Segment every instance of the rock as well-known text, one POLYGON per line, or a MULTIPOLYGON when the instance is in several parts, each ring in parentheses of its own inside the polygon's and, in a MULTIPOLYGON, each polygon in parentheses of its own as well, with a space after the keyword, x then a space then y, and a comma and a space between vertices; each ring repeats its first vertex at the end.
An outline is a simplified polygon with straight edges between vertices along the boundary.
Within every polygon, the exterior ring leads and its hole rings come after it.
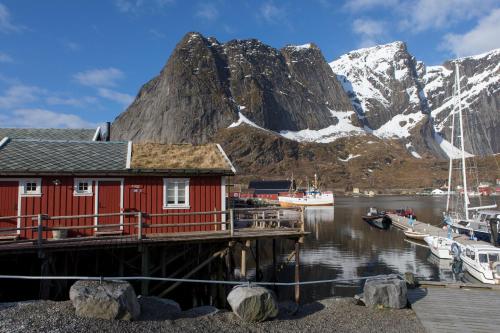
POLYGON ((418 282, 412 272, 405 272, 404 275, 404 279, 409 289, 413 289, 417 286, 418 282))
POLYGON ((95 281, 79 280, 73 284, 70 290, 70 299, 75 309, 76 315, 84 317, 105 319, 116 320, 130 320, 137 319, 140 314, 140 306, 133 288, 128 282, 123 281, 101 282, 95 281))
POLYGON ((279 312, 277 303, 273 292, 262 287, 256 286, 235 286, 228 296, 227 299, 234 313, 245 322, 259 322, 276 317, 279 312))
POLYGON ((381 306, 389 308, 394 308, 398 309, 405 308, 407 304, 407 289, 406 282, 402 280, 396 275, 387 275, 385 276, 378 276, 367 279, 364 288, 364 301, 366 306, 373 307, 381 306))
POLYGON ((188 318, 194 318, 206 316, 209 316, 217 314, 220 310, 215 307, 211 306, 200 306, 184 311, 182 314, 183 317, 188 318))
POLYGON ((363 294, 356 294, 354 297, 354 301, 356 305, 365 305, 364 296, 363 294))
POLYGON ((181 316, 182 311, 180 305, 176 302, 172 300, 158 297, 148 296, 139 296, 138 299, 141 309, 141 320, 172 320, 176 319, 181 316))

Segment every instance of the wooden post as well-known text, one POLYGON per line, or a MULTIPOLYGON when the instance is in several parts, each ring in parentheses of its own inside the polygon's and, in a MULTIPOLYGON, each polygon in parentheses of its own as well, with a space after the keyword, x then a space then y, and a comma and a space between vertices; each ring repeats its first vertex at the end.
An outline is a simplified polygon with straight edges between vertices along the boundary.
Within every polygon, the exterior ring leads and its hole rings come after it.
MULTIPOLYGON (((143 246, 141 256, 142 256, 141 265, 141 275, 144 276, 149 276, 149 247, 145 246, 143 246)), ((146 296, 148 295, 149 291, 149 280, 141 280, 141 295, 146 296)))
POLYGON ((226 265, 227 271, 226 276, 227 274, 227 280, 234 280, 234 259, 233 252, 235 244, 235 242, 231 240, 228 244, 228 250, 225 257, 226 259, 226 265))
POLYGON ((248 247, 249 249, 251 245, 251 241, 250 240, 246 240, 242 247, 241 260, 241 274, 240 279, 242 279, 246 280, 247 270, 246 260, 247 254, 248 247))
POLYGON ((277 281, 277 275, 276 266, 277 262, 276 257, 276 240, 274 237, 272 240, 272 281, 275 282, 277 281))
POLYGON ((138 234, 137 236, 139 240, 142 240, 142 222, 143 224, 142 217, 142 212, 138 212, 137 214, 138 222, 138 234))
POLYGON ((161 251, 161 257, 160 261, 161 269, 161 276, 164 277, 166 276, 166 258, 167 252, 166 247, 163 247, 161 251))
POLYGON ((42 214, 38 214, 37 217, 37 230, 38 234, 37 241, 38 247, 41 247, 42 243, 43 235, 43 223, 42 225, 43 220, 43 216, 42 214))
POLYGON ((233 237, 234 235, 234 210, 232 209, 230 209, 230 236, 233 237))
POLYGON ((305 222, 304 211, 305 211, 304 207, 301 207, 300 219, 301 227, 300 227, 302 232, 306 231, 305 230, 305 222))
POLYGON ((256 273, 256 280, 257 282, 260 281, 260 266, 259 249, 259 243, 258 239, 256 240, 255 241, 255 255, 256 273))
MULTIPOLYGON (((295 282, 297 283, 300 282, 300 242, 298 239, 295 244, 295 282)), ((298 306, 300 303, 300 285, 296 283, 295 287, 295 302, 298 306)))
MULTIPOLYGON (((216 210, 216 207, 214 207, 214 215, 213 213, 214 221, 212 222, 216 222, 214 223, 218 222, 216 210)), ((214 227, 215 225, 215 230, 218 231, 219 229, 219 225, 215 224, 214 227)))

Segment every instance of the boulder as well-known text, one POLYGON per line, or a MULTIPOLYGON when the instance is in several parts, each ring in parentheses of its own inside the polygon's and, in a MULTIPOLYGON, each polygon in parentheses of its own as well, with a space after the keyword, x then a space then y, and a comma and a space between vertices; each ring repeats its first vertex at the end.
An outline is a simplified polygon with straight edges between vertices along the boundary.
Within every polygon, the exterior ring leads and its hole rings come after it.
POLYGON ((259 322, 276 317, 279 312, 275 296, 273 292, 265 288, 257 286, 246 286, 237 286, 232 289, 227 298, 228 301, 234 313, 245 322, 259 322))
POLYGON ((182 317, 187 318, 196 318, 200 317, 211 316, 216 314, 220 311, 216 307, 210 306, 206 305, 208 306, 201 306, 193 308, 187 310, 182 313, 182 317))
POLYGON ((405 308, 407 305, 407 289, 406 282, 402 280, 396 275, 387 275, 385 276, 378 276, 367 279, 364 286, 364 301, 366 305, 371 307, 380 306, 398 309, 405 308))
POLYGON ((176 302, 172 300, 153 296, 138 296, 138 301, 140 305, 141 311, 141 320, 155 321, 160 320, 172 320, 176 319, 180 317, 182 312, 180 305, 176 302))
POLYGON ((70 288, 70 298, 75 309, 75 314, 82 317, 97 318, 115 320, 130 320, 137 319, 140 314, 140 306, 133 288, 127 281, 114 281, 106 282, 79 280, 70 288))
POLYGON ((417 285, 418 283, 413 273, 411 272, 405 272, 404 275, 404 279, 409 289, 414 289, 417 285))

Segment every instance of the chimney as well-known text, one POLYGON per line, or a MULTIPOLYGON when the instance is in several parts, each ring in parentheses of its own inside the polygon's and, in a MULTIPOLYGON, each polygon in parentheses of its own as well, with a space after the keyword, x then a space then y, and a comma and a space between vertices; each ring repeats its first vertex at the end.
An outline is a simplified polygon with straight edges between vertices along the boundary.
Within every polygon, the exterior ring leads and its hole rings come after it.
POLYGON ((111 123, 106 121, 103 136, 103 141, 110 141, 111 135, 111 123))

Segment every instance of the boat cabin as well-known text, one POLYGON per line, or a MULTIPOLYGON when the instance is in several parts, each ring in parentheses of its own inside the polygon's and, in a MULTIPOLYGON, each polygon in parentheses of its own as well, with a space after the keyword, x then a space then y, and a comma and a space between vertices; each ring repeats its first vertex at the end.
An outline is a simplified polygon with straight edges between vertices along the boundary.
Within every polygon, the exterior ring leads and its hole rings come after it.
POLYGON ((464 269, 481 282, 492 284, 500 284, 500 249, 489 245, 466 245, 462 250, 461 258, 464 265, 464 269))

